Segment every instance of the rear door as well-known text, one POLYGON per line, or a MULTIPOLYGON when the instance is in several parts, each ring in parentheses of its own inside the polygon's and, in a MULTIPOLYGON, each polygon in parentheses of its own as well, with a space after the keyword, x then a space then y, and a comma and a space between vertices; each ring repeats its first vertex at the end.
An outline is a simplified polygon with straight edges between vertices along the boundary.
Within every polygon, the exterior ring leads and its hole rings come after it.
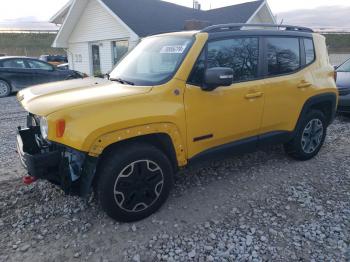
POLYGON ((269 36, 264 38, 264 57, 265 65, 264 69, 266 77, 262 88, 265 95, 265 103, 261 131, 262 135, 263 134, 279 131, 293 131, 298 120, 300 113, 307 98, 312 93, 313 76, 307 65, 312 63, 315 59, 313 44, 310 48, 310 40, 306 43, 309 47, 308 54, 306 57, 304 38, 291 36, 269 36))
POLYGON ((1 68, 0 73, 0 77, 6 80, 10 83, 13 88, 18 89, 24 88, 30 86, 34 77, 31 71, 26 64, 23 58, 12 58, 5 60, 1 61, 0 66, 1 68))

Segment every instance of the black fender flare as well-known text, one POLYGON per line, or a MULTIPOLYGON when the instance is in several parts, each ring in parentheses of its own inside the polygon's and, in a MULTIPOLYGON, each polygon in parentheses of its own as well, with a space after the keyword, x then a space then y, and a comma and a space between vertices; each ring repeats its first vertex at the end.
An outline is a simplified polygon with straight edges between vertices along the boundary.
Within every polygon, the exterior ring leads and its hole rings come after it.
POLYGON ((298 129, 299 124, 301 121, 311 109, 323 103, 330 103, 331 105, 331 112, 328 113, 328 125, 330 125, 334 120, 336 116, 337 108, 337 95, 334 93, 325 93, 323 94, 317 95, 310 98, 305 102, 300 114, 298 121, 295 128, 295 131, 299 130, 298 129))

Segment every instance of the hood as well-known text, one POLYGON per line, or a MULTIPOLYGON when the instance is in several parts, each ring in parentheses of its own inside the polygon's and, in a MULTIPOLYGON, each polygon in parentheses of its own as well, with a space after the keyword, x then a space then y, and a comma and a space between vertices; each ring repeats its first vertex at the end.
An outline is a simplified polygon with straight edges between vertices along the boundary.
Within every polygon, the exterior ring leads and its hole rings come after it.
POLYGON ((33 114, 41 116, 46 116, 57 111, 68 108, 78 106, 89 104, 102 103, 112 101, 122 97, 124 97, 146 93, 151 91, 152 87, 146 87, 123 85, 116 82, 112 82, 106 79, 94 78, 87 78, 83 79, 71 80, 45 84, 31 87, 18 92, 17 97, 18 100, 27 111, 33 114))
POLYGON ((350 72, 337 72, 337 87, 340 88, 350 88, 350 72))

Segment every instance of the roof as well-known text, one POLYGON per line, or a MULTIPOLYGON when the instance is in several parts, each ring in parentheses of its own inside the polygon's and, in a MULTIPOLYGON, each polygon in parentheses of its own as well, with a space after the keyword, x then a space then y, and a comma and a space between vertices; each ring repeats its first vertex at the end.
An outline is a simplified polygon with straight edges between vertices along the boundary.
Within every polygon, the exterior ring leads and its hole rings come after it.
POLYGON ((2 56, 1 55, 0 60, 15 59, 29 59, 40 60, 38 59, 33 57, 19 56, 2 56))
POLYGON ((51 23, 58 24, 62 24, 65 18, 68 13, 73 1, 74 0, 70 0, 55 14, 54 15, 54 16, 50 18, 49 22, 51 23))
POLYGON ((265 1, 261 0, 210 10, 207 11, 197 10, 163 1, 157 0, 117 0, 103 0, 101 1, 138 35, 142 37, 144 36, 166 32, 180 31, 184 29, 185 21, 194 20, 206 21, 210 24, 237 23, 246 23, 261 6, 265 1))
MULTIPOLYGON (((215 24, 238 23, 248 23, 253 22, 257 15, 264 17, 274 23, 276 22, 266 0, 260 0, 209 10, 195 10, 191 8, 159 0, 94 0, 101 4, 120 24, 124 25, 127 30, 130 34, 131 41, 137 41, 139 37, 143 37, 157 34, 181 31, 199 29, 215 24)), ((71 0, 69 8, 65 5, 53 18, 60 19, 64 17, 61 28, 52 46, 54 47, 67 48, 69 38, 85 9, 89 1, 87 0, 71 0)))

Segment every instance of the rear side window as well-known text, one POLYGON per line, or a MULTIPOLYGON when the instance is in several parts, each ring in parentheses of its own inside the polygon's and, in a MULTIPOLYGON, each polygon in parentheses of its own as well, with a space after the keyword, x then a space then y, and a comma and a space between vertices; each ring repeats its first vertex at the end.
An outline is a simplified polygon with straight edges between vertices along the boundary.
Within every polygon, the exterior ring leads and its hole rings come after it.
POLYGON ((306 60, 306 65, 311 64, 315 59, 315 53, 313 41, 312 39, 305 38, 304 41, 305 50, 306 60))
POLYGON ((234 78, 233 82, 239 82, 253 80, 257 78, 258 74, 259 46, 258 38, 252 37, 246 37, 244 38, 235 38, 209 42, 206 50, 203 51, 194 67, 191 75, 189 79, 189 83, 200 86, 203 85, 205 70, 216 67, 228 67, 233 69, 234 73, 234 78))
POLYGON ((9 59, 11 60, 7 60, 2 63, 3 67, 6 68, 13 68, 22 69, 26 68, 25 62, 21 59, 9 59))
POLYGON ((300 53, 299 40, 298 38, 286 37, 270 37, 266 38, 267 50, 268 74, 269 76, 273 76, 291 73, 298 70, 301 65, 300 53))

